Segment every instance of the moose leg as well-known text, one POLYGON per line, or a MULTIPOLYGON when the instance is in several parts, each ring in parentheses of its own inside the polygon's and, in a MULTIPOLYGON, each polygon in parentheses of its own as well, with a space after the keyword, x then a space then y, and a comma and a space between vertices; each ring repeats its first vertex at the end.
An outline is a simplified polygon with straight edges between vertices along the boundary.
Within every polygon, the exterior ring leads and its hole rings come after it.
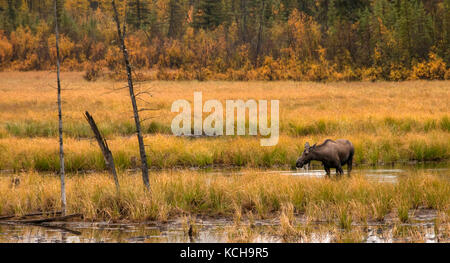
POLYGON ((329 177, 330 177, 330 167, 326 166, 324 166, 324 168, 326 172, 326 176, 329 177))
POLYGON ((349 160, 348 158, 347 163, 348 175, 349 177, 352 170, 352 165, 354 152, 353 151, 350 153, 349 160))
POLYGON ((336 166, 336 175, 338 176, 342 176, 344 172, 343 171, 342 167, 340 164, 336 166))
POLYGON ((348 168, 347 166, 348 173, 348 175, 349 177, 352 170, 352 159, 350 159, 347 164, 348 168))

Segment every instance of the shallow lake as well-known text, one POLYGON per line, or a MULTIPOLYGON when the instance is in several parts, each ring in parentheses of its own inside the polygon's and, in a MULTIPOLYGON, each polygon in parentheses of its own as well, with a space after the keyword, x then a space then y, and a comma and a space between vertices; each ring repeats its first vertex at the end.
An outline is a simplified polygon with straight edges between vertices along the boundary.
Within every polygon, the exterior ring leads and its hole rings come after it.
MULTIPOLYGON (((98 222, 55 222, 42 226, 0 224, 0 242, 54 242, 149 242, 226 242, 241 241, 234 238, 233 233, 247 231, 251 232, 246 240, 253 242, 335 242, 340 231, 321 222, 314 223, 308 235, 295 240, 287 240, 277 234, 281 225, 277 219, 267 220, 256 220, 252 222, 242 222, 240 226, 236 226, 232 220, 217 218, 197 218, 193 224, 196 230, 194 236, 188 236, 185 223, 182 218, 164 223, 148 222, 139 224, 98 222)), ((413 241, 428 242, 450 242, 449 237, 439 235, 442 229, 449 230, 448 223, 436 225, 436 211, 426 210, 415 214, 411 215, 411 222, 403 224, 390 224, 388 219, 384 223, 374 222, 369 222, 363 225, 354 225, 353 229, 361 234, 364 242, 409 242, 413 241), (399 231, 416 234, 402 236, 399 231)), ((352 173, 359 173, 374 181, 390 183, 395 183, 401 177, 422 170, 437 176, 442 176, 450 179, 450 163, 436 163, 432 164, 399 165, 387 167, 356 167, 352 173)), ((325 172, 318 166, 314 166, 309 169, 274 171, 276 170, 262 171, 260 173, 276 173, 296 176, 319 177, 325 177, 325 172)), ((214 174, 221 174, 242 173, 235 170, 212 170, 204 172, 214 174)), ((302 219, 298 218, 297 223, 301 224, 302 219)))

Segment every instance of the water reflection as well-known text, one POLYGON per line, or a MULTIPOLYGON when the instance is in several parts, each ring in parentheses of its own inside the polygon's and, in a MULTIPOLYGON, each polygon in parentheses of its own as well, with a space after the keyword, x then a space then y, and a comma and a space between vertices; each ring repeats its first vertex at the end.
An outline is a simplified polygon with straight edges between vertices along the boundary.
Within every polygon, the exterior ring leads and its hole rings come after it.
MULTIPOLYGON (((450 169, 446 162, 444 166, 440 162, 435 164, 398 165, 395 167, 385 167, 381 166, 376 168, 357 167, 352 170, 352 174, 355 174, 365 176, 369 181, 395 183, 401 177, 418 171, 422 171, 438 175, 450 176, 450 169)), ((326 174, 324 170, 321 166, 316 164, 310 169, 302 168, 295 170, 279 170, 261 171, 260 174, 276 174, 297 176, 301 177, 320 178, 325 178, 326 174)), ((248 172, 242 171, 231 171, 223 170, 221 171, 209 172, 209 173, 222 175, 233 174, 243 175, 248 172)), ((335 177, 334 168, 330 176, 335 177)), ((347 176, 347 172, 344 168, 345 173, 344 176, 347 176)), ((255 174, 255 171, 251 172, 255 174)))
MULTIPOLYGON (((0 225, 0 242, 51 243, 94 243, 112 242, 123 243, 200 242, 204 243, 217 242, 235 242, 230 237, 229 233, 234 227, 233 222, 223 219, 210 219, 197 221, 198 233, 193 237, 189 237, 183 229, 181 220, 177 220, 163 224, 152 223, 128 224, 76 222, 52 223, 53 228, 25 225, 0 225)), ((441 237, 436 233, 436 228, 434 221, 436 214, 431 211, 414 218, 413 223, 404 224, 374 223, 366 225, 355 225, 352 231, 359 231, 363 233, 363 242, 371 243, 400 242, 450 242, 448 234, 442 235, 443 230, 447 225, 437 227, 441 237)), ((279 223, 272 220, 261 220, 254 223, 252 238, 247 241, 260 243, 269 242, 298 242, 321 243, 335 242, 339 240, 339 233, 344 230, 337 230, 333 227, 329 227, 317 224, 314 230, 296 240, 287 240, 282 237, 279 223)))

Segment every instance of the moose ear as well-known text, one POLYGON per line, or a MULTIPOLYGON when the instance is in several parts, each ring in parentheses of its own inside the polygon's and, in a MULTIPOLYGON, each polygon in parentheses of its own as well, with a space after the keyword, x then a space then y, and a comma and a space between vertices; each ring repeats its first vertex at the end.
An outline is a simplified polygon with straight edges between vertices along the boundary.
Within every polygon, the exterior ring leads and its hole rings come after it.
POLYGON ((317 143, 316 143, 310 148, 315 148, 317 143))
POLYGON ((309 142, 306 142, 304 148, 306 149, 310 148, 309 142))

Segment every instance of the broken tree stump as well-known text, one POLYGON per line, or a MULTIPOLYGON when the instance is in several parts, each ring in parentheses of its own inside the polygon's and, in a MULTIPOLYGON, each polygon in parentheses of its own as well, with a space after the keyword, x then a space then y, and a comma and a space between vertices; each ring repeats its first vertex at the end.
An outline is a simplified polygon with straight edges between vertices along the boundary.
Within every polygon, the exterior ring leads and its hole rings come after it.
POLYGON ((109 171, 113 176, 115 183, 117 192, 119 192, 119 183, 113 157, 111 152, 108 146, 106 139, 103 138, 93 118, 89 113, 90 112, 86 111, 85 116, 94 134, 100 148, 103 154, 106 165, 107 166, 109 171))

